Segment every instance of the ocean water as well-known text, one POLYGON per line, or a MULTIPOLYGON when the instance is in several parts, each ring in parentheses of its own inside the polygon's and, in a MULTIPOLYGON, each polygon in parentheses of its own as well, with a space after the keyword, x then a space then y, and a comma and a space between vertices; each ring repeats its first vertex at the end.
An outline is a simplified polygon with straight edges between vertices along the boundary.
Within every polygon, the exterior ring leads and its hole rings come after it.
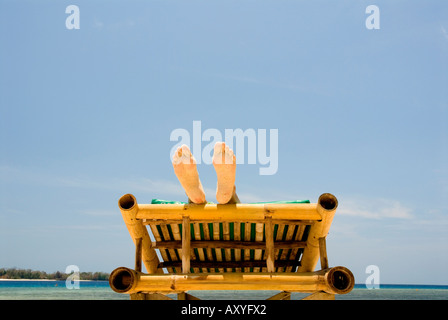
MULTIPOLYGON (((0 300, 129 300, 129 295, 116 293, 109 286, 108 281, 81 281, 78 289, 67 289, 65 281, 35 281, 31 280, 9 281, 0 281, 0 300)), ((335 300, 448 300, 448 286, 418 285, 396 285, 387 284, 381 285, 379 289, 367 289, 365 285, 355 285, 355 288, 349 293, 345 295, 337 295, 335 300)), ((279 291, 232 291, 194 291, 188 292, 197 297, 206 300, 265 300, 279 291)), ((299 300, 309 294, 294 293, 290 296, 292 300, 299 300)), ((175 299, 176 295, 168 295, 175 299)))

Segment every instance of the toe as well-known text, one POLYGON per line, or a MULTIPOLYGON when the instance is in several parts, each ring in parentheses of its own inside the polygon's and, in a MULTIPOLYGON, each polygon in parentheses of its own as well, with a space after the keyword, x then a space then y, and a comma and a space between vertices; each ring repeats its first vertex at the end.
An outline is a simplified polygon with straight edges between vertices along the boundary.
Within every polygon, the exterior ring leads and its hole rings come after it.
POLYGON ((191 153, 189 147, 187 145, 183 144, 181 147, 181 149, 182 155, 187 157, 191 156, 191 153))
POLYGON ((179 162, 179 149, 180 149, 179 147, 173 155, 172 162, 174 164, 178 164, 179 162))
POLYGON ((177 155, 177 157, 181 157, 182 155, 182 147, 178 147, 176 151, 175 155, 177 155))
POLYGON ((225 145, 223 142, 217 142, 216 144, 215 142, 214 150, 214 154, 217 154, 222 152, 225 145))

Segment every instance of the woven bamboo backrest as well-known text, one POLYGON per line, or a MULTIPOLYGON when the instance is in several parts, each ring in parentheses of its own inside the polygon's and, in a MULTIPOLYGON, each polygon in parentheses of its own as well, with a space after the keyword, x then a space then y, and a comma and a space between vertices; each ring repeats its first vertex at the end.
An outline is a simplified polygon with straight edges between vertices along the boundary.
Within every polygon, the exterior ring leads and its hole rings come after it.
POLYGON ((119 199, 119 207, 134 243, 141 245, 142 259, 148 273, 188 273, 243 272, 251 273, 262 272, 282 272, 313 271, 321 253, 320 240, 325 239, 331 224, 337 205, 337 199, 331 194, 322 194, 317 203, 283 203, 207 205, 183 204, 138 204, 134 196, 128 194, 119 199))
MULTIPOLYGON (((262 223, 239 222, 195 222, 190 224, 190 273, 237 272, 267 272, 266 225, 262 223)), ((273 224, 275 272, 294 272, 300 264, 300 260, 307 241, 307 237, 313 221, 306 221, 296 224, 273 224)), ((158 265, 171 273, 182 273, 182 222, 177 224, 151 223, 147 225, 155 240, 153 247, 159 251, 163 261, 158 265)))

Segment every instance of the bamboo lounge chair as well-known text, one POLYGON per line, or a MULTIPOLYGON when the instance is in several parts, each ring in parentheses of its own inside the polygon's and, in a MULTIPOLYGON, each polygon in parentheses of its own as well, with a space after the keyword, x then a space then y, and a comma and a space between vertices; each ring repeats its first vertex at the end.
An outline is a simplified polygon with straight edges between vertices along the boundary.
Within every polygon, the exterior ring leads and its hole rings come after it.
POLYGON ((334 299, 335 294, 345 294, 351 291, 354 285, 354 276, 347 268, 338 266, 329 268, 326 250, 326 238, 338 204, 336 197, 328 193, 320 195, 317 203, 303 202, 283 202, 248 204, 206 204, 202 205, 183 203, 159 204, 137 204, 136 198, 129 193, 119 198, 119 205, 124 221, 135 244, 135 269, 123 267, 116 268, 109 277, 110 286, 115 292, 130 294, 131 299, 146 300, 171 299, 165 295, 176 293, 179 300, 198 299, 187 292, 194 290, 275 290, 280 292, 269 299, 289 300, 291 292, 302 292, 311 293, 304 299, 334 299), (320 257, 320 270, 314 271, 320 257), (159 261, 156 251, 158 249, 163 261, 159 261), (155 241, 151 241, 148 231, 152 232, 155 241), (146 269, 146 273, 142 273, 142 262, 146 269))

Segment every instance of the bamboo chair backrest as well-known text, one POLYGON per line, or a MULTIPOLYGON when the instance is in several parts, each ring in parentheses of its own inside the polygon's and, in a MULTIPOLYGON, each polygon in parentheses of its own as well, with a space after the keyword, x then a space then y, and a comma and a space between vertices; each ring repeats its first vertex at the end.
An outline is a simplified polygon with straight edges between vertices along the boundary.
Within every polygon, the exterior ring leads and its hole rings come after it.
POLYGON ((143 237, 143 259, 148 273, 164 272, 175 273, 254 272, 282 272, 313 271, 319 257, 319 239, 326 237, 337 206, 337 200, 332 194, 323 194, 317 203, 275 203, 218 205, 214 204, 199 205, 191 204, 137 204, 135 197, 131 195, 124 195, 118 203, 133 240, 143 237), (158 250, 163 261, 154 262, 154 250, 158 250))
MULTIPOLYGON (((218 272, 267 272, 266 228, 264 223, 244 222, 192 222, 190 226, 190 272, 195 273, 205 272, 209 273, 218 272)), ((274 252, 276 272, 294 272, 300 264, 300 259, 306 244, 308 234, 313 221, 309 221, 299 224, 273 224, 274 252)), ((159 265, 171 273, 182 273, 182 221, 178 223, 149 223, 148 226, 155 240, 153 247, 159 250, 164 262, 159 265)))

